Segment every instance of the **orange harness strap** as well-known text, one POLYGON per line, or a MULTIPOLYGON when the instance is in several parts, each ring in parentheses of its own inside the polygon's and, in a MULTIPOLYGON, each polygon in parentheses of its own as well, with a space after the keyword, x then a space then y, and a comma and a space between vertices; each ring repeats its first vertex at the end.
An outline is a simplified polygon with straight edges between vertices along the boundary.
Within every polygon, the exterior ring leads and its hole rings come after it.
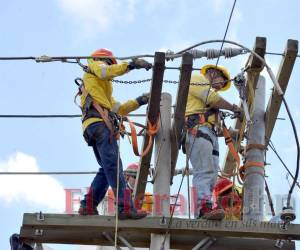
MULTIPOLYGON (((110 120, 108 114, 108 110, 101 107, 97 102, 93 100, 92 103, 94 107, 98 112, 103 120, 105 124, 110 131, 110 141, 112 141, 112 137, 114 134, 114 132, 111 121, 110 120)), ((88 95, 88 93, 85 88, 83 83, 80 89, 83 95, 87 97, 88 95)))
POLYGON ((148 123, 148 129, 146 130, 149 137, 148 143, 145 149, 142 153, 139 153, 136 130, 133 122, 131 122, 128 118, 127 121, 129 124, 131 132, 132 144, 133 150, 135 155, 138 156, 142 157, 146 155, 149 151, 150 150, 153 143, 153 137, 157 132, 159 128, 159 118, 157 121, 153 126, 149 120, 148 123))
POLYGON ((223 126, 223 133, 225 140, 226 145, 227 145, 232 156, 236 162, 238 169, 240 166, 240 158, 237 151, 236 150, 234 146, 233 141, 228 130, 225 125, 224 123, 223 126))
POLYGON ((265 145, 261 144, 248 144, 245 149, 246 153, 247 152, 252 149, 265 150, 266 149, 265 145))
MULTIPOLYGON (((246 161, 244 165, 239 168, 239 173, 242 180, 244 180, 246 175, 245 174, 246 169, 252 167, 260 167, 264 169, 265 165, 264 162, 247 161, 246 161)), ((249 174, 258 174, 262 175, 262 173, 258 171, 256 171, 249 174)))

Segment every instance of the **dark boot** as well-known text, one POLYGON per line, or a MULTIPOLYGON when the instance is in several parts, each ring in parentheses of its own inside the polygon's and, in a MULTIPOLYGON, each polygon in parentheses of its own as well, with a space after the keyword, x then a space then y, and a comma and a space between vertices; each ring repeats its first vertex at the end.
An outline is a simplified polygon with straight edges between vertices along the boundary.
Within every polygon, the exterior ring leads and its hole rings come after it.
POLYGON ((212 203, 208 202, 201 206, 200 212, 198 218, 199 219, 216 220, 220 220, 224 219, 225 215, 223 208, 219 207, 213 209, 212 207, 212 203))
POLYGON ((85 200, 83 200, 79 203, 81 203, 80 207, 78 211, 78 214, 81 215, 99 215, 97 208, 98 207, 91 206, 87 206, 85 200))
POLYGON ((127 203, 119 204, 118 211, 118 218, 121 220, 132 219, 134 220, 141 219, 147 216, 147 212, 142 210, 137 210, 135 207, 133 202, 131 198, 130 197, 129 204, 127 203))
POLYGON ((120 220, 124 220, 129 219, 136 220, 141 219, 147 216, 147 212, 142 210, 137 210, 134 208, 132 208, 127 211, 123 209, 119 210, 118 217, 120 220))

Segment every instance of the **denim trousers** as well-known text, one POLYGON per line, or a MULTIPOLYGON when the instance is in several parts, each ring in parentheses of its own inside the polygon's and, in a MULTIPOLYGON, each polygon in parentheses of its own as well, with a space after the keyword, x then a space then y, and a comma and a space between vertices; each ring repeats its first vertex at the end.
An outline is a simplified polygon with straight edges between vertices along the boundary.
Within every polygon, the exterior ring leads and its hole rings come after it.
MULTIPOLYGON (((106 126, 104 122, 97 122, 93 123, 87 127, 84 133, 84 137, 88 144, 88 145, 92 147, 97 161, 100 167, 90 186, 89 192, 85 195, 84 200, 81 201, 81 205, 86 206, 91 206, 95 209, 104 198, 108 188, 110 186, 114 192, 116 197, 117 183, 118 155, 118 146, 117 141, 113 135, 111 139, 110 130, 106 126)), ((124 207, 124 196, 129 197, 125 194, 126 186, 126 182, 123 173, 123 169, 121 159, 119 158, 119 179, 118 206, 121 211, 124 207)), ((130 191, 129 196, 130 198, 130 191)))
POLYGON ((211 140, 201 137, 196 137, 189 133, 187 137, 187 152, 190 156, 190 160, 193 170, 193 190, 195 190, 194 198, 194 209, 196 218, 199 214, 201 207, 208 203, 212 203, 212 192, 215 184, 217 180, 219 165, 219 158, 218 154, 219 150, 218 139, 214 131, 209 128, 205 126, 200 126, 198 129, 204 134, 208 135, 211 140))

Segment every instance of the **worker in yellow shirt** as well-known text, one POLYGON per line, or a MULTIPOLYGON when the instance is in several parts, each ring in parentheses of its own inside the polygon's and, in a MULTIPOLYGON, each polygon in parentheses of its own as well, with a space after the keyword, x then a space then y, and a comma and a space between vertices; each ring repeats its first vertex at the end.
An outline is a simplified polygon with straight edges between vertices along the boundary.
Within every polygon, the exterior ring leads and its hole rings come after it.
POLYGON ((97 161, 100 166, 99 170, 92 182, 88 192, 81 201, 79 212, 80 215, 89 215, 98 214, 97 207, 104 197, 110 185, 116 198, 117 182, 119 182, 118 203, 118 209, 119 219, 139 219, 145 217, 146 213, 135 209, 131 200, 129 204, 125 204, 124 192, 126 187, 126 183, 123 173, 122 163, 118 156, 119 150, 117 142, 117 138, 119 125, 117 115, 123 116, 143 105, 148 103, 149 96, 145 95, 140 96, 136 99, 130 100, 122 104, 118 103, 112 96, 113 89, 112 86, 112 78, 123 75, 134 69, 150 69, 153 65, 142 59, 135 59, 130 62, 123 62, 118 64, 111 51, 107 49, 99 49, 90 56, 106 57, 107 58, 88 59, 88 67, 84 70, 86 71, 83 77, 83 85, 81 88, 81 100, 83 135, 88 145, 92 147, 97 161), (130 207, 130 209, 125 209, 125 205, 130 207), (119 176, 117 175, 118 169, 119 165, 119 176))
POLYGON ((230 76, 228 71, 222 66, 206 65, 201 70, 201 74, 196 75, 192 75, 189 91, 185 116, 186 116, 186 125, 187 129, 186 144, 187 155, 189 156, 193 169, 193 185, 196 191, 195 217, 196 218, 219 220, 224 218, 224 210, 220 208, 213 209, 212 196, 212 192, 216 182, 219 166, 219 148, 217 135, 220 128, 219 109, 229 110, 236 113, 240 113, 239 107, 230 103, 221 97, 217 92, 227 90, 230 86, 230 76))

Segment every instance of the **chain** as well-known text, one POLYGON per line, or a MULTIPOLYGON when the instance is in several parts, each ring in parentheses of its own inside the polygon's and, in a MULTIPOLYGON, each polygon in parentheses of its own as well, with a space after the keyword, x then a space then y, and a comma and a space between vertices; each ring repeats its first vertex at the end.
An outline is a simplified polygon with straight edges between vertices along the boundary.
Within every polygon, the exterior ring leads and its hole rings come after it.
POLYGON ((125 81, 121 80, 117 80, 113 79, 112 82, 116 83, 125 84, 138 84, 148 82, 149 82, 153 79, 136 80, 131 81, 133 80, 126 81, 124 80, 125 81))
MULTIPOLYGON (((128 80, 130 81, 122 80, 117 80, 113 79, 112 82, 122 84, 139 84, 149 82, 153 79, 136 80, 128 80)), ((163 83, 178 84, 179 84, 179 81, 173 80, 163 80, 163 83)), ((196 82, 194 83, 190 83, 190 85, 200 85, 207 86, 205 85, 209 86, 211 84, 207 83, 196 82)))

